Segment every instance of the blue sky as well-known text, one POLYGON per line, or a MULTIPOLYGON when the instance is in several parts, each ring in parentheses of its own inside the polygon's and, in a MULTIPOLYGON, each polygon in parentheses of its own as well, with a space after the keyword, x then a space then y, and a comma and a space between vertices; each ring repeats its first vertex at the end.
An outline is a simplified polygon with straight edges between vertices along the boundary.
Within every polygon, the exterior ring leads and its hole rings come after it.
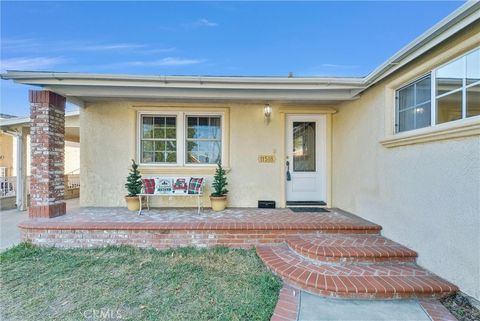
MULTIPOLYGON (((105 73, 173 75, 192 75, 287 76, 290 71, 296 76, 364 76, 408 43, 463 4, 458 1, 426 2, 174 2, 15 2, 1 1, 1 70, 36 70, 105 73)), ((27 115, 29 111, 27 93, 28 87, 1 80, 1 112, 16 115, 27 115)))

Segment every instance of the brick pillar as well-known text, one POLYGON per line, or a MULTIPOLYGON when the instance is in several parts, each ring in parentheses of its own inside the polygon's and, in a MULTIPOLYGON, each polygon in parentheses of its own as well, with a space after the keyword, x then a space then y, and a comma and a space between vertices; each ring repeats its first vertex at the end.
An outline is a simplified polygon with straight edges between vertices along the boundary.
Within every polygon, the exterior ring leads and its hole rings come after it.
POLYGON ((30 128, 31 142, 31 168, 30 199, 31 205, 29 209, 29 216, 32 218, 42 217, 43 218, 50 218, 62 215, 66 213, 66 205, 64 201, 64 145, 65 123, 65 98, 50 91, 41 91, 31 90, 29 93, 29 99, 31 107, 31 124, 30 128))

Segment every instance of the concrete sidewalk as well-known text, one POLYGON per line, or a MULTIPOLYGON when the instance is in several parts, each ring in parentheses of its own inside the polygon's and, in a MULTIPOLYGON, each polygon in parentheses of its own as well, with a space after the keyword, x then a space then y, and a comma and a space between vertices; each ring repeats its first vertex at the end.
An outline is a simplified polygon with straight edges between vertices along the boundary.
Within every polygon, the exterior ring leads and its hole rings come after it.
MULTIPOLYGON (((28 211, 21 211, 14 209, 10 210, 0 211, 0 252, 15 245, 20 243, 20 231, 17 226, 20 222, 28 219, 28 211)), ((64 201, 67 203, 67 211, 74 209, 79 207, 79 198, 64 201)))

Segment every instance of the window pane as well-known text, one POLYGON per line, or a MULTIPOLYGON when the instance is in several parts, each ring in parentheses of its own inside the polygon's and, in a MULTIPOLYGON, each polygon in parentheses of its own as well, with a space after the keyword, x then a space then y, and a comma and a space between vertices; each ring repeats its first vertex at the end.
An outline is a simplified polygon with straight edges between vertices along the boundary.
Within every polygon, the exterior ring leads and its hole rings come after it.
POLYGON ((156 141, 155 144, 155 151, 162 151, 162 153, 165 149, 165 142, 163 141, 156 141))
POLYGON ((147 152, 154 151, 154 142, 152 141, 142 141, 142 151, 147 152))
POLYGON ((165 162, 165 159, 164 152, 155 152, 155 161, 156 163, 160 163, 165 162))
POLYGON ((149 153, 151 152, 143 152, 142 155, 142 162, 145 163, 152 163, 154 160, 154 154, 153 152, 149 153))
POLYGON ((221 141, 187 141, 187 163, 211 164, 219 163, 221 156, 221 141))
POLYGON ((431 100, 431 77, 429 76, 425 78, 420 80, 416 83, 416 99, 415 103, 416 105, 424 103, 431 100))
POLYGON ((165 117, 154 117, 154 121, 155 127, 164 127, 165 125, 165 117))
POLYGON ((315 122, 293 122, 293 170, 296 171, 306 172, 309 171, 315 171, 316 164, 315 157, 315 122))
POLYGON ((399 110, 402 110, 406 108, 410 107, 414 105, 414 84, 412 84, 398 91, 398 104, 399 110))
POLYGON ((153 138, 153 117, 143 117, 143 138, 153 138))
POLYGON ((431 122, 431 105, 429 101, 428 103, 415 107, 414 111, 415 117, 415 128, 421 128, 429 126, 431 122))
POLYGON ((167 155, 166 157, 166 161, 169 163, 176 163, 176 152, 167 152, 166 155, 167 155))
POLYGON ((187 131, 187 138, 194 139, 214 139, 221 140, 221 117, 187 117, 187 122, 188 126, 187 131))
POLYGON ((398 131, 400 132, 415 129, 414 124, 414 108, 399 112, 399 116, 398 131))
POLYGON ((465 58, 463 57, 452 62, 437 70, 436 74, 437 90, 437 95, 440 95, 462 87, 463 83, 464 73, 464 66, 465 58))
POLYGON ((176 151, 176 141, 167 141, 166 144, 166 149, 164 150, 169 151, 176 151))
POLYGON ((436 113, 437 123, 438 124, 463 118, 462 117, 462 91, 459 91, 452 94, 447 95, 437 99, 437 109, 436 113))
POLYGON ((398 118, 396 121, 396 128, 397 132, 401 132, 429 126, 431 121, 430 119, 431 111, 431 76, 429 75, 419 80, 418 80, 407 87, 405 87, 397 92, 398 106, 398 118))
POLYGON ((467 57, 467 85, 480 81, 480 49, 468 54, 467 57))
POLYGON ((480 115, 480 85, 476 85, 467 89, 467 117, 477 116, 480 115))
POLYGON ((165 138, 165 128, 163 127, 159 128, 157 127, 155 128, 154 129, 154 138, 161 138, 161 139, 165 138))

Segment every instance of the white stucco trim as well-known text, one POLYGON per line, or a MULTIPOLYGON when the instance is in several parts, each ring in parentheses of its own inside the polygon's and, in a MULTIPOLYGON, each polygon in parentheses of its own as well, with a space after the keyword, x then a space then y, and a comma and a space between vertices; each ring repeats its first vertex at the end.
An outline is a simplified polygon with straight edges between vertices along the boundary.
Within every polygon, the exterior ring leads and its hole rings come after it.
POLYGON ((458 138, 480 135, 480 116, 473 117, 441 124, 400 133, 388 136, 380 141, 383 146, 387 148, 430 142, 458 138))

